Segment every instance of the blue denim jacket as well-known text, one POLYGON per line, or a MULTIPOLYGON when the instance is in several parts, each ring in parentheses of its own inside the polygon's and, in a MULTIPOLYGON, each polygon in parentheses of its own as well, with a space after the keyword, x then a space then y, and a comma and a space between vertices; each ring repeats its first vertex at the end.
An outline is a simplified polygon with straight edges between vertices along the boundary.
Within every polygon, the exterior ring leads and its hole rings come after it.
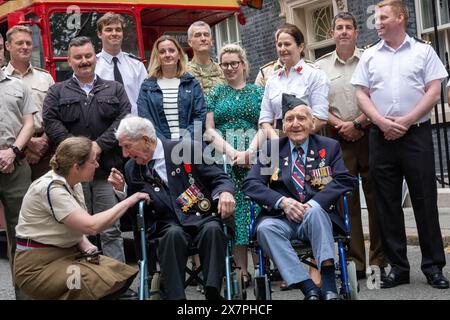
MULTIPOLYGON (((194 138, 194 122, 197 121, 201 122, 202 134, 204 133, 206 114, 207 110, 202 90, 198 81, 190 73, 185 73, 180 78, 180 82, 178 94, 179 125, 181 129, 186 129, 191 133, 191 137, 194 138)), ((158 84, 156 77, 152 77, 145 80, 142 84, 137 102, 138 114, 140 117, 144 117, 150 120, 154 124, 158 138, 163 139, 171 139, 170 129, 163 108, 163 96, 162 91, 158 84)))

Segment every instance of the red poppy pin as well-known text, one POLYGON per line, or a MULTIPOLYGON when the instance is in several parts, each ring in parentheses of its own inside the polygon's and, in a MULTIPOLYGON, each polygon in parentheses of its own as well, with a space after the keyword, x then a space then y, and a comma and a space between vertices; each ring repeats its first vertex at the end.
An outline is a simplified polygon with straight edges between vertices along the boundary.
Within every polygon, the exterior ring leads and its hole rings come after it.
POLYGON ((298 66, 296 69, 299 74, 302 70, 304 68, 302 66, 298 66))
POLYGON ((187 163, 184 164, 183 163, 184 167, 185 172, 189 174, 189 172, 190 174, 192 170, 191 169, 191 165, 189 164, 185 164, 187 163))
POLYGON ((320 151, 319 149, 319 154, 320 158, 323 158, 321 159, 325 158, 326 154, 326 153, 325 149, 321 149, 320 151))

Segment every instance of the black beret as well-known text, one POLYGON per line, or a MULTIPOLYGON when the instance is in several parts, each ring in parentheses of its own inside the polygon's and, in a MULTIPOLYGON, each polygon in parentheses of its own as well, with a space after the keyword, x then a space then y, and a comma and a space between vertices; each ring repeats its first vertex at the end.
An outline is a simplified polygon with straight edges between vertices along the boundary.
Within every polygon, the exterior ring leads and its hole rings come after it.
POLYGON ((282 96, 282 118, 284 119, 285 114, 290 110, 291 110, 300 105, 302 105, 309 106, 306 102, 301 99, 297 98, 295 95, 283 93, 282 96))

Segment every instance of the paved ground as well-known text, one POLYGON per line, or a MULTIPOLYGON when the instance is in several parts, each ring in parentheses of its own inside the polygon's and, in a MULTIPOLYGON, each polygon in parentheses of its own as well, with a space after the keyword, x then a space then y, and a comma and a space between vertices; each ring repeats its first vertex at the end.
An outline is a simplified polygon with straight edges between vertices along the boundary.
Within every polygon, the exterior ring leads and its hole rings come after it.
MULTIPOLYGON (((411 265, 411 284, 405 285, 390 289, 369 289, 365 280, 359 281, 360 291, 359 298, 364 300, 450 300, 450 289, 444 290, 432 289, 426 282, 425 278, 420 270, 420 262, 421 256, 419 247, 417 246, 418 242, 417 232, 412 210, 411 208, 405 208, 405 223, 407 231, 408 241, 408 255, 411 265)), ((0 300, 9 300, 14 299, 14 292, 11 283, 9 264, 5 257, 6 247, 0 242, 0 300)), ((441 227, 446 253, 447 265, 444 269, 444 275, 450 280, 450 208, 440 208, 440 219, 441 227)), ((288 291, 279 291, 279 282, 274 282, 272 287, 274 300, 292 300, 302 298, 298 290, 288 291)), ((196 290, 196 287, 189 287, 187 290, 188 299, 204 299, 203 295, 196 290)), ((363 209, 363 219, 364 229, 367 234, 367 211, 363 209)), ((247 290, 248 300, 254 300, 253 285, 247 290)), ((137 278, 131 287, 137 290, 138 282, 137 278)))

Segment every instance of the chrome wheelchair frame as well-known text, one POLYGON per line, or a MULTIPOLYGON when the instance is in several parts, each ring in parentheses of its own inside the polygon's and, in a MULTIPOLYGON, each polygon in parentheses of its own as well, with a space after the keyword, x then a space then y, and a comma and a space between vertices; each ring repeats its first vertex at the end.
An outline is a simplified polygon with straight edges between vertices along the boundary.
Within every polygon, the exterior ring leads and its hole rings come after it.
MULTIPOLYGON (((149 247, 145 225, 145 219, 144 215, 145 203, 142 199, 138 204, 139 209, 137 215, 137 228, 140 236, 141 258, 138 263, 139 269, 140 270, 138 296, 139 300, 156 300, 160 299, 159 280, 158 272, 154 265, 150 271, 149 264, 150 263, 147 251, 149 247)), ((243 281, 241 272, 235 268, 233 268, 232 261, 233 241, 229 235, 228 228, 224 223, 224 232, 229 239, 227 244, 225 260, 225 282, 224 295, 227 300, 242 300, 246 299, 246 293, 243 285, 243 281)), ((201 269, 201 265, 199 269, 191 270, 186 266, 186 272, 189 276, 184 285, 186 288, 195 278, 201 285, 205 285, 203 281, 199 276, 201 269)), ((153 264, 157 264, 154 260, 153 264)))

